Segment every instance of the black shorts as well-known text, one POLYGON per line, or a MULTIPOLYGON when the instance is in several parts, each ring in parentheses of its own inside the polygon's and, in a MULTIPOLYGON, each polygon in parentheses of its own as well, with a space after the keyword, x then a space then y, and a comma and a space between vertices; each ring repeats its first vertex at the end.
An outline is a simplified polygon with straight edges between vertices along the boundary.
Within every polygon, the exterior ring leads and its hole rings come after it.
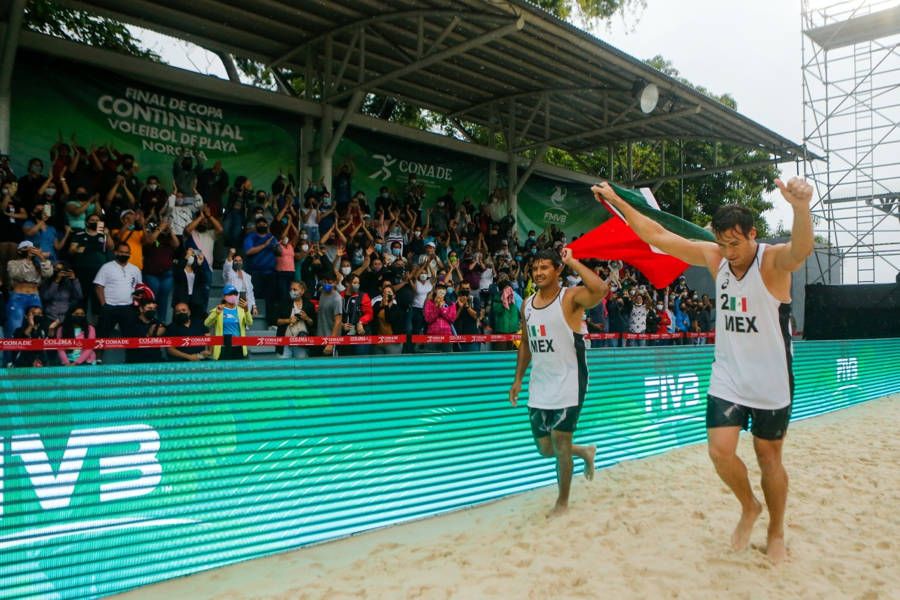
POLYGON ((753 436, 766 440, 780 440, 785 436, 791 416, 792 404, 780 409, 774 410, 751 408, 722 399, 708 394, 706 414, 706 428, 730 427, 735 426, 740 427, 745 430, 749 429, 753 436))
POLYGON ((574 433, 580 413, 581 407, 577 405, 560 409, 545 409, 529 407, 529 415, 533 436, 537 438, 549 436, 553 430, 574 433))

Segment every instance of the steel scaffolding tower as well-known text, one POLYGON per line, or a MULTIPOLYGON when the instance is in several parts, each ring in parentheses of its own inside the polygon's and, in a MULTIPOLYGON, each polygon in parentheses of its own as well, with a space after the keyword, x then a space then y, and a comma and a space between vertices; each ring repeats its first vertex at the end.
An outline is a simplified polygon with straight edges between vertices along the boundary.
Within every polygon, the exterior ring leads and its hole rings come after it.
POLYGON ((820 264, 820 283, 870 283, 894 280, 900 265, 900 0, 845 0, 822 6, 822 1, 802 0, 804 140, 809 152, 826 157, 824 161, 806 161, 807 177, 815 183, 820 197, 812 207, 818 233, 827 228, 828 265, 820 264), (842 281, 831 281, 833 268, 843 264, 842 281))

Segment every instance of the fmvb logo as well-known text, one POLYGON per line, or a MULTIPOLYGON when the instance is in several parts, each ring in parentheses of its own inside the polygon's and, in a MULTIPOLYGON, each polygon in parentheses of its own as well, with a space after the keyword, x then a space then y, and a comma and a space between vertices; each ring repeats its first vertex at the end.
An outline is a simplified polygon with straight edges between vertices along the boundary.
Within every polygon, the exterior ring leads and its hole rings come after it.
POLYGON ((568 211, 561 207, 567 198, 567 189, 558 186, 554 186, 554 191, 549 198, 554 208, 546 210, 543 217, 545 223, 549 223, 563 225, 567 222, 568 216, 568 211))
MULTIPOLYGON (((40 434, 30 433, 12 435, 9 442, 10 456, 19 458, 23 464, 32 488, 43 510, 65 508, 69 506, 86 458, 90 450, 99 460, 98 478, 110 480, 99 484, 99 502, 106 502, 147 495, 156 489, 161 480, 162 469, 157 457, 160 446, 159 433, 148 425, 136 424, 131 425, 72 430, 57 469, 52 465, 40 434), (138 474, 127 479, 122 474, 138 474)), ((6 440, 0 436, 0 518, 4 510, 3 484, 6 472, 3 460, 6 455, 6 440)))
MULTIPOLYGON (((644 381, 645 389, 645 413, 661 413, 662 420, 672 420, 666 417, 665 413, 700 404, 699 385, 699 377, 694 373, 684 373, 675 375, 666 375, 654 377, 645 377, 644 381)), ((674 417, 678 420, 684 417, 674 417)))
POLYGON ((836 359, 836 378, 837 382, 852 381, 858 379, 858 363, 857 358, 852 357, 850 358, 840 358, 836 359))

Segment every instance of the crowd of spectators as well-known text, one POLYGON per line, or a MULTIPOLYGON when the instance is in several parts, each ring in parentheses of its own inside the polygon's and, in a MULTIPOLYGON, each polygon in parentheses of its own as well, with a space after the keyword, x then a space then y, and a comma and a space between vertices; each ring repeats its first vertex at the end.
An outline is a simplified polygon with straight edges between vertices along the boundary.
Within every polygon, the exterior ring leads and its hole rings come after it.
MULTIPOLYGON (((357 335, 518 333, 521 302, 535 291, 529 266, 539 249, 561 249, 569 240, 555 225, 519 240, 513 218, 507 213, 504 190, 496 190, 478 205, 469 197, 457 198, 451 186, 430 199, 414 174, 400 190, 382 187, 375 199, 353 189, 353 164, 341 165, 330 189, 320 180, 301 186, 290 176, 280 175, 263 189, 244 176, 231 177, 219 161, 209 166, 194 150, 182 149, 169 172, 143 175, 134 157, 107 146, 84 148, 74 137, 69 144, 60 139, 51 149, 49 163, 32 157, 23 176, 13 173, 8 156, 0 156, 0 279, 3 336, 19 338, 78 338, 222 335, 226 346, 127 350, 126 362, 247 358, 247 348, 230 346, 231 337, 244 335, 259 317, 279 335, 353 336, 357 335), (223 283, 221 297, 211 297, 214 268, 221 268, 223 283)), ((594 268, 612 286, 609 296, 585 316, 590 333, 646 333, 709 331, 713 320, 710 300, 689 290, 683 278, 664 290, 653 289, 637 271, 617 261, 592 261, 594 268)), ((278 350, 285 359, 321 355, 479 350, 481 344, 415 346, 409 340, 403 344, 293 347, 278 350)), ((102 358, 100 351, 7 352, 3 363, 17 366, 91 364, 102 358)), ((513 342, 497 342, 492 349, 512 349, 513 342)), ((566 272, 564 285, 577 285, 578 279, 566 272)), ((593 346, 618 344, 615 340, 593 340, 593 346)), ((627 340, 644 346, 648 340, 627 340)))

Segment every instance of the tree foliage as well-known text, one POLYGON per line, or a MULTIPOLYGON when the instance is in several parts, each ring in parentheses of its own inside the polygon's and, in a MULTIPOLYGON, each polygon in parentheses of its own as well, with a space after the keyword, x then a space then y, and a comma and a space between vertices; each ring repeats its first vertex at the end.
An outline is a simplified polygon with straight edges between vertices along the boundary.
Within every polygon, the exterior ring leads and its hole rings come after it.
POLYGON ((154 52, 144 47, 126 26, 120 22, 92 14, 82 10, 67 8, 51 0, 29 0, 26 5, 23 22, 24 27, 32 31, 81 43, 94 47, 102 48, 159 62, 160 57, 154 52))

